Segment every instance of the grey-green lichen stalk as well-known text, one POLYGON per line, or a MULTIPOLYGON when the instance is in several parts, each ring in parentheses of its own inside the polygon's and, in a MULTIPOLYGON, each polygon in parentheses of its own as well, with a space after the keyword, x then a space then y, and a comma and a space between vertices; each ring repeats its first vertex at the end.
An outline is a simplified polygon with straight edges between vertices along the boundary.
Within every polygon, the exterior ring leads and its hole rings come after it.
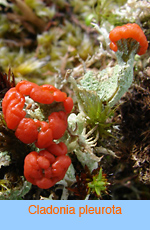
MULTIPOLYGON (((5 0, 0 3, 15 13, 15 19, 13 14, 1 14, 0 33, 0 69, 5 72, 11 67, 18 82, 22 79, 27 79, 38 84, 57 84, 62 88, 66 89, 70 83, 75 95, 74 100, 78 109, 68 117, 68 129, 63 138, 68 148, 68 154, 75 154, 80 162, 83 166, 87 165, 91 172, 98 167, 102 154, 108 154, 115 157, 114 152, 100 145, 100 140, 111 133, 111 124, 107 122, 113 113, 113 108, 118 102, 131 85, 133 80, 133 72, 134 58, 138 45, 134 47, 131 53, 126 53, 126 42, 119 44, 122 50, 117 52, 115 56, 108 47, 108 33, 115 25, 127 23, 127 21, 134 22, 142 16, 147 15, 150 5, 145 1, 128 0, 121 8, 116 3, 117 1, 91 1, 80 1, 76 0, 70 1, 57 0, 52 2, 49 8, 43 1, 29 0, 22 1, 20 0, 9 3, 5 0), (72 17, 64 18, 61 25, 60 20, 61 15, 57 14, 58 10, 65 12, 67 17, 66 9, 72 9, 72 17), (21 9, 21 2, 25 5, 26 11, 30 12, 30 20, 26 20, 25 13, 21 9), (72 69, 72 73, 64 80, 67 69, 72 69), (35 36, 36 43, 31 39, 26 39, 28 34, 35 36), (88 27, 92 19, 95 18, 94 28, 88 27), (100 44, 100 48, 95 41, 94 36, 98 37, 100 44), (84 60, 86 69, 79 63, 80 59, 84 60), (116 60, 117 55, 117 65, 111 64, 112 59, 116 60), (97 3, 98 8, 93 12, 94 4, 97 3), (106 69, 97 71, 97 69, 103 69, 103 63, 106 69), (95 69, 89 68, 93 65, 97 66, 95 69), (38 18, 39 25, 35 20, 38 18), (80 77, 77 80, 73 77, 80 77), (18 23, 14 20, 18 18, 18 23), (11 39, 7 38, 11 35, 11 39), (20 39, 19 35, 23 38, 20 39), (104 63, 103 58, 106 60, 104 63)), ((75 170, 72 164, 63 180, 56 185, 63 185, 63 191, 61 199, 67 199, 69 195, 68 191, 65 187, 69 187, 76 181, 75 174, 75 170)), ((7 152, 0 153, 0 167, 9 165, 11 160, 7 152)), ((38 107, 37 110, 29 111, 30 116, 42 116, 42 113, 38 107)), ((93 189, 93 184, 91 183, 88 188, 93 189)), ((33 104, 27 98, 26 102, 33 104)), ((26 184, 23 180, 23 190, 26 184)), ((18 191, 22 191, 19 187, 18 191)), ((101 175, 102 171, 98 174, 101 175)))
MULTIPOLYGON (((72 82, 73 87, 75 91, 80 104, 84 104, 81 102, 79 94, 84 90, 87 92, 87 98, 89 93, 93 91, 93 94, 96 94, 102 102, 104 104, 111 108, 118 103, 121 98, 131 85, 133 81, 133 76, 134 58, 139 46, 139 44, 133 42, 133 46, 132 43, 129 51, 128 42, 129 42, 126 38, 122 40, 118 41, 118 45, 120 48, 116 53, 116 55, 118 63, 113 67, 108 67, 105 69, 97 73, 90 71, 89 71, 82 76, 77 84, 72 77, 70 77, 70 81, 72 82)), ((97 29, 97 24, 96 27, 97 29)))

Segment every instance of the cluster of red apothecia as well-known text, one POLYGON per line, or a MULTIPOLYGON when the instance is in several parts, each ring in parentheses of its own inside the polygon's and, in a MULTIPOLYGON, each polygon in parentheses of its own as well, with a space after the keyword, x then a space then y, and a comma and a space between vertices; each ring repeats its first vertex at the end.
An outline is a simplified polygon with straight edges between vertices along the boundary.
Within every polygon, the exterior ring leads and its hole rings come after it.
POLYGON ((25 158, 24 165, 24 175, 27 180, 40 188, 47 189, 54 185, 64 177, 67 170, 71 163, 69 156, 67 156, 67 146, 62 142, 57 143, 53 140, 59 140, 64 134, 67 128, 67 118, 73 107, 73 101, 71 97, 67 97, 66 93, 62 92, 58 89, 51 85, 45 84, 47 85, 38 86, 37 84, 24 80, 20 82, 16 85, 17 86, 12 88, 6 93, 2 103, 2 107, 5 120, 9 129, 15 130, 16 137, 24 143, 29 144, 34 143, 38 148, 43 150, 38 152, 34 151, 29 153, 25 158), (33 100, 38 103, 45 104, 49 105, 54 102, 62 102, 64 109, 63 111, 53 112, 48 116, 48 122, 25 117, 27 113, 25 107, 25 96, 29 96, 33 100))
POLYGON ((135 23, 129 23, 122 26, 118 26, 116 27, 110 32, 109 37, 111 41, 110 46, 111 49, 116 52, 118 49, 117 45, 117 41, 121 40, 122 39, 126 39, 130 38, 136 40, 139 44, 139 48, 137 52, 140 55, 146 54, 145 53, 148 47, 148 43, 147 39, 139 25, 135 23))

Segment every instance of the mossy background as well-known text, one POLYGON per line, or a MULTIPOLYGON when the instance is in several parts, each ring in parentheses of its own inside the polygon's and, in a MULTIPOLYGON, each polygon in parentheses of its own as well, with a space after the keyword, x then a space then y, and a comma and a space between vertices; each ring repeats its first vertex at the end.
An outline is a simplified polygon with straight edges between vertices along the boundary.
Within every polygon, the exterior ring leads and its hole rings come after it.
MULTIPOLYGON (((116 26, 134 22, 139 23, 146 36, 148 41, 150 41, 150 1, 120 0, 113 1, 109 0, 57 0, 53 1, 47 0, 11 0, 13 1, 0 0, 0 69, 1 73, 8 73, 9 67, 14 74, 16 83, 23 79, 29 80, 39 84, 54 84, 61 89, 61 83, 65 78, 67 69, 71 69, 76 80, 84 73, 83 60, 87 71, 91 70, 96 72, 105 68, 116 64, 116 59, 115 55, 109 48, 108 32, 116 26), (93 19, 101 27, 101 34, 99 34, 91 24, 93 19)), ((98 142, 112 150, 118 158, 109 155, 105 155, 100 163, 100 167, 102 167, 107 179, 110 184, 105 194, 99 198, 106 199, 150 199, 150 169, 149 165, 150 159, 150 68, 150 62, 149 58, 150 50, 148 49, 147 53, 140 57, 136 55, 134 70, 134 81, 132 86, 122 99, 111 121, 116 122, 113 131, 113 136, 106 140, 103 136, 98 142)), ((28 150, 29 146, 23 146, 17 140, 17 145, 13 145, 16 140, 13 134, 9 132, 5 126, 3 119, 1 119, 0 130, 0 151, 8 151, 12 159, 12 164, 8 165, 7 158, 0 170, 0 179, 1 199, 42 199, 46 198, 61 199, 62 187, 57 185, 48 190, 37 189, 37 186, 26 185, 23 177, 23 165, 22 161, 28 150), (27 191, 20 193, 25 190, 22 188, 28 188, 27 191), (15 188, 13 195, 10 191, 15 188)), ((82 167, 75 156, 71 157, 76 171, 77 183, 73 185, 69 189, 70 193, 67 199, 83 199, 87 196, 86 179, 91 177, 87 169, 82 167)), ((69 88, 69 82, 67 87, 62 89, 73 95, 72 88, 69 88)), ((94 193, 90 199, 99 199, 94 193)), ((75 107, 74 112, 78 112, 75 107)), ((3 90, 1 83, 0 89, 3 90)))

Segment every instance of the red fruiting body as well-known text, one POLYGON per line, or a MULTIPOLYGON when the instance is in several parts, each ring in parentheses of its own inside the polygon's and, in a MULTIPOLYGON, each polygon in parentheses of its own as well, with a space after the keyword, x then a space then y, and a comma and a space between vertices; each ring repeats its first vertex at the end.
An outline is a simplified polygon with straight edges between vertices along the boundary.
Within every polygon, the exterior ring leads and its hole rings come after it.
POLYGON ((25 101, 25 99, 22 94, 16 91, 14 87, 13 87, 6 93, 2 103, 2 106, 4 117, 6 121, 8 128, 13 129, 15 129, 21 120, 21 119, 25 117, 26 113, 23 109, 25 101))
POLYGON ((52 140, 57 140, 63 136, 67 128, 67 119, 68 113, 70 113, 73 107, 73 100, 69 97, 63 92, 51 85, 45 85, 39 86, 34 83, 24 80, 15 85, 17 87, 12 88, 6 93, 2 103, 2 107, 5 120, 7 124, 8 128, 15 130, 15 134, 18 139, 27 144, 35 143, 36 147, 42 149, 46 149, 39 152, 32 152, 27 155, 25 159, 24 168, 24 174, 27 180, 33 184, 41 188, 46 189, 51 187, 57 182, 63 178, 71 162, 70 158, 66 156, 67 152, 67 146, 62 142, 57 144, 52 140), (54 101, 57 102, 61 102, 64 106, 64 111, 60 111, 51 113, 48 117, 48 122, 38 120, 34 120, 30 118, 26 118, 25 96, 29 96, 30 98, 38 103, 45 104, 50 104, 54 101))
POLYGON ((71 163, 71 161, 69 157, 65 155, 65 157, 63 154, 62 156, 58 156, 55 161, 52 165, 52 173, 53 177, 55 177, 59 178, 59 180, 63 179, 63 178, 65 175, 67 170, 71 163))
POLYGON ((50 128, 48 123, 46 122, 41 122, 41 129, 39 133, 38 134, 37 143, 36 141, 36 146, 39 148, 45 148, 49 146, 51 145, 49 144, 51 144, 53 140, 53 136, 52 131, 50 128))
POLYGON ((65 143, 61 142, 57 144, 54 142, 53 141, 53 145, 52 143, 48 148, 45 148, 55 156, 57 156, 66 155, 67 153, 67 145, 66 147, 65 143))
POLYGON ((111 41, 110 46, 111 49, 116 52, 118 49, 117 44, 115 43, 121 39, 126 39, 131 38, 137 41, 138 42, 140 47, 137 53, 140 55, 144 54, 146 51, 148 47, 148 43, 146 37, 143 32, 141 28, 135 23, 131 24, 129 23, 127 24, 122 26, 118 26, 116 27, 110 32, 109 37, 111 41))
POLYGON ((73 105, 73 101, 71 97, 67 97, 64 101, 63 104, 65 109, 67 113, 70 113, 72 111, 73 105))
POLYGON ((37 127, 35 121, 30 118, 23 118, 20 122, 15 132, 16 137, 24 143, 28 144, 31 143, 35 142, 38 136, 38 132, 37 127))
POLYGON ((110 49, 111 49, 115 52, 117 52, 118 48, 116 43, 112 42, 110 44, 110 49))
POLYGON ((62 112, 64 111, 60 111, 58 112, 54 112, 48 117, 49 121, 49 124, 53 134, 53 138, 55 139, 59 139, 63 136, 65 131, 67 128, 67 117, 66 113, 62 112))
POLYGON ((60 91, 58 89, 51 85, 45 84, 46 85, 39 86, 44 90, 46 90, 50 92, 51 93, 55 92, 56 91, 60 91))
POLYGON ((51 104, 54 100, 54 99, 53 95, 46 90, 44 90, 39 86, 37 85, 36 87, 32 88, 31 93, 30 91, 30 96, 34 101, 45 104, 51 104))
POLYGON ((14 86, 13 88, 12 88, 8 91, 7 92, 5 95, 5 96, 2 103, 3 113, 5 117, 6 110, 9 104, 12 100, 17 99, 19 100, 21 97, 21 96, 19 93, 18 95, 14 86))
POLYGON ((25 80, 24 80, 22 81, 21 81, 17 84, 15 88, 16 88, 16 90, 20 92, 24 95, 30 95, 30 93, 32 89, 32 88, 36 87, 36 84, 25 80))
POLYGON ((27 180, 33 184, 38 186, 38 187, 43 189, 47 189, 53 186, 56 182, 60 181, 64 177, 67 170, 71 163, 70 157, 66 156, 60 156, 55 158, 52 154, 45 150, 43 150, 38 153, 36 152, 32 152, 27 155, 25 159, 24 166, 24 174, 27 180))
POLYGON ((66 93, 60 91, 56 91, 53 93, 54 99, 55 101, 59 102, 63 102, 67 97, 66 93))
POLYGON ((31 143, 36 141, 37 147, 42 148, 46 148, 52 144, 52 140, 61 138, 64 134, 64 133, 67 128, 67 117, 68 113, 72 110, 73 106, 73 102, 71 98, 67 97, 66 93, 62 92, 51 85, 45 85, 39 86, 34 83, 24 80, 15 85, 17 86, 10 89, 6 94, 3 100, 2 105, 3 112, 8 128, 12 129, 16 129, 15 133, 18 139, 25 143, 31 143), (30 96, 34 100, 39 103, 47 104, 51 104, 54 100, 58 102, 63 102, 65 111, 53 112, 48 118, 50 123, 43 123, 39 121, 36 121, 37 128, 35 130, 35 121, 27 120, 26 116, 26 111, 23 110, 25 103, 25 96, 30 96), (28 134, 29 132, 33 133, 33 136, 28 134), (32 130, 31 126, 34 126, 33 131, 32 130), (39 130, 37 136, 37 129, 38 129, 39 130), (26 119, 22 121, 23 117, 26 119), (28 121, 27 123, 24 121, 28 121))

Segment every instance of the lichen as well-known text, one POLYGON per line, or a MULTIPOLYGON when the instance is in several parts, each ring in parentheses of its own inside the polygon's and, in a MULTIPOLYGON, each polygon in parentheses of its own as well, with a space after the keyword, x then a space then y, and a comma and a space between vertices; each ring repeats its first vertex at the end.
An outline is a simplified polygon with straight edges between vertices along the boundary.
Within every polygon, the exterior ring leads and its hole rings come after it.
MULTIPOLYGON (((143 198, 141 194, 145 194, 145 197, 149 199, 145 185, 149 187, 150 181, 148 160, 149 142, 149 123, 145 123, 148 116, 149 90, 149 51, 141 57, 128 54, 124 48, 128 46, 124 43, 123 52, 119 51, 116 56, 109 48, 109 32, 116 26, 135 22, 141 26, 148 40, 150 40, 149 23, 149 13, 150 5, 148 1, 125 0, 119 1, 94 0, 82 1, 75 0, 71 1, 60 0, 52 1, 27 0, 7 1, 0 1, 1 6, 0 25, 0 70, 3 77, 11 69, 15 77, 15 83, 25 79, 40 85, 45 84, 51 84, 67 93, 74 101, 74 109, 68 119, 68 128, 62 140, 68 146, 68 155, 72 158, 72 163, 64 179, 56 184, 53 188, 45 191, 39 191, 22 179, 24 157, 32 150, 36 149, 35 145, 25 145, 15 138, 14 131, 10 131, 7 127, 1 111, 0 122, 0 180, 0 199, 25 199, 26 194, 30 199, 80 199, 138 199, 143 198), (105 178, 108 183, 108 188, 104 188, 104 193, 99 190, 94 190, 93 183, 96 175, 94 170, 101 170, 99 174, 106 173, 105 178), (87 188, 86 178, 90 179, 91 190, 87 188), (134 85, 142 86, 142 91, 135 90, 134 85), (14 187, 14 180, 19 182, 19 186, 14 187), (106 192, 109 188, 111 196, 106 192), (143 135, 141 141, 139 134, 143 135), (137 109, 141 106, 141 112, 137 109), (15 179, 11 178, 15 173, 15 179), (21 6, 25 7, 23 11, 21 6)), ((32 109, 27 111, 31 117, 44 119, 43 107, 35 108, 33 104, 32 109)), ((7 76, 0 86, 0 99, 2 102, 5 92, 14 84, 5 84, 8 80, 7 76)), ((25 104, 33 103, 27 99, 25 104)))

